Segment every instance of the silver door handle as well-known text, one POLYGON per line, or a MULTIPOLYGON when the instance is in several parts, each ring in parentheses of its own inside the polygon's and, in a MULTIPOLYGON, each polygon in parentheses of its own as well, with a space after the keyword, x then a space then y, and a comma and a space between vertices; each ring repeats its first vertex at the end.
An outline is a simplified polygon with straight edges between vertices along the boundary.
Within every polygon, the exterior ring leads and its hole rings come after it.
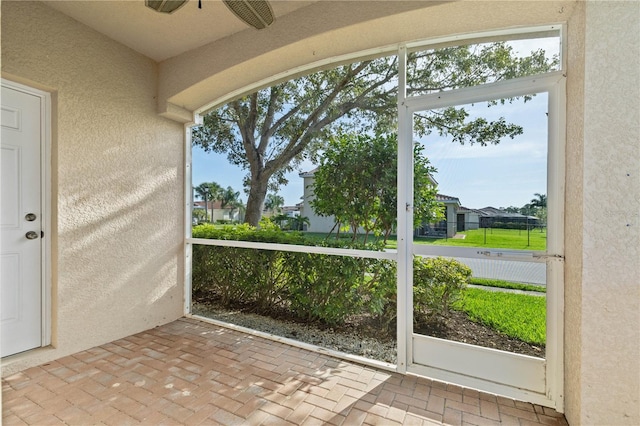
POLYGON ((38 238, 38 234, 37 233, 33 231, 30 231, 25 234, 26 238, 30 240, 36 239, 38 238))

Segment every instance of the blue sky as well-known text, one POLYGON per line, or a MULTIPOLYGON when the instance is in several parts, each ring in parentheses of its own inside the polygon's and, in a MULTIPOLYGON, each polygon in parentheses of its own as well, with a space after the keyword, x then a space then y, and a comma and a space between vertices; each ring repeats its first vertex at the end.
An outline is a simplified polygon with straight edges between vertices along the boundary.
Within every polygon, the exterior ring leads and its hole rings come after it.
MULTIPOLYGON (((472 116, 482 116, 490 120, 503 116, 509 121, 523 126, 525 132, 514 139, 503 139, 499 145, 479 146, 461 145, 436 136, 427 137, 419 140, 425 145, 425 153, 437 171, 435 175, 440 193, 458 197, 463 205, 471 208, 521 206, 529 202, 535 193, 546 193, 547 119, 547 94, 539 94, 527 103, 519 101, 507 106, 493 106, 489 108, 484 103, 469 107, 472 116)), ((228 163, 225 155, 206 153, 199 148, 193 148, 193 182, 195 187, 202 182, 214 181, 224 187, 231 186, 242 193, 242 199, 246 203, 246 195, 243 191, 242 182, 245 171, 228 163)), ((278 193, 285 198, 285 205, 293 205, 300 201, 303 191, 303 180, 296 172, 288 174, 289 184, 278 193)), ((308 163, 302 165, 301 171, 311 170, 315 165, 308 163)))
MULTIPOLYGON (((539 94, 526 104, 521 100, 502 106, 487 107, 486 103, 468 106, 472 116, 482 116, 488 119, 504 116, 508 121, 521 125, 524 129, 524 133, 512 140, 506 139, 496 146, 464 146, 433 136, 419 140, 426 145, 425 153, 438 171, 436 177, 439 193, 458 197, 463 205, 470 208, 522 206, 534 198, 534 193, 546 193, 547 127, 547 94, 539 94)), ((224 187, 230 186, 241 192, 243 203, 247 198, 241 183, 246 172, 228 163, 226 155, 207 153, 195 147, 192 152, 193 185, 214 181, 224 187)), ((314 165, 309 162, 301 164, 300 170, 287 174, 289 184, 278 192, 285 200, 285 205, 293 205, 300 202, 303 191, 303 180, 298 176, 299 172, 314 169, 314 165)), ((558 51, 558 38, 516 41, 516 48, 526 53, 539 46, 552 54, 558 51)))
POLYGON ((521 206, 529 202, 535 193, 546 194, 547 130, 547 94, 539 94, 528 102, 516 101, 513 105, 488 107, 484 103, 471 108, 472 114, 482 116, 490 120, 503 116, 510 122, 521 125, 525 131, 514 139, 504 138, 498 145, 478 146, 461 145, 441 138, 437 136, 424 138, 419 141, 425 146, 425 153, 437 171, 435 175, 440 193, 459 198, 463 206, 471 208, 521 206))

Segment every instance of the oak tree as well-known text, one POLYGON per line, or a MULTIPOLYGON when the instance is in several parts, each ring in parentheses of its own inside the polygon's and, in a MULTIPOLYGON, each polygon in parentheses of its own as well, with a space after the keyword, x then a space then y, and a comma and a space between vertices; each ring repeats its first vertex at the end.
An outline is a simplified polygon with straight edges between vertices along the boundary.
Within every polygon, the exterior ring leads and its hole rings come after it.
MULTIPOLYGON (((244 221, 255 226, 259 222, 267 193, 287 183, 285 174, 295 169, 305 158, 315 162, 329 136, 339 129, 376 132, 394 132, 396 127, 398 73, 397 56, 389 56, 352 63, 316 72, 277 84, 231 101, 205 114, 203 125, 193 129, 193 145, 202 147, 205 152, 225 153, 229 162, 246 170, 247 174, 243 182, 248 195, 244 221)), ((554 65, 554 60, 549 60, 541 49, 524 57, 518 56, 509 44, 500 42, 482 45, 456 46, 410 53, 408 60, 407 91, 409 95, 428 93, 477 85, 509 78, 546 72, 554 65)), ((447 108, 440 111, 416 115, 415 129, 419 136, 435 131, 460 143, 496 144, 504 137, 513 137, 522 132, 522 127, 506 122, 503 117, 492 122, 482 118, 472 119, 464 108, 447 108)))
MULTIPOLYGON (((311 206, 317 215, 335 218, 337 233, 343 226, 352 232, 352 240, 356 239, 360 228, 364 229, 364 243, 371 234, 381 237, 385 243, 397 225, 397 136, 394 134, 371 136, 360 134, 342 134, 330 139, 320 165, 314 172, 313 191, 311 206)), ((436 201, 436 183, 432 175, 437 171, 430 164, 423 152, 424 146, 416 144, 413 151, 414 183, 414 223, 416 227, 441 219, 443 215, 443 205, 436 201)))

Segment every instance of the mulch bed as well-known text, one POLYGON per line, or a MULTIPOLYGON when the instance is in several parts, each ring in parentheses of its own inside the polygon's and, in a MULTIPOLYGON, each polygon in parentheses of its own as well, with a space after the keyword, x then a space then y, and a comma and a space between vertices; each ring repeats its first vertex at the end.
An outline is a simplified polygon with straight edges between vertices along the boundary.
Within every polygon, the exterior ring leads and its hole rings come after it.
MULTIPOLYGON (((451 311, 447 318, 425 324, 414 325, 414 333, 510 352, 537 357, 545 357, 545 347, 541 345, 533 345, 505 335, 481 324, 471 321, 464 312, 451 311)), ((382 331, 378 322, 367 316, 352 317, 345 325, 329 327, 320 323, 308 324, 290 316, 286 310, 281 309, 272 313, 269 317, 277 321, 282 321, 290 328, 293 323, 305 328, 314 327, 322 331, 329 329, 334 334, 342 334, 347 338, 351 338, 355 335, 360 336, 364 339, 376 339, 382 342, 395 341, 395 332, 390 333, 382 331)), ((219 305, 215 299, 201 295, 198 297, 194 297, 194 301, 219 311, 226 308, 219 305)), ((244 312, 248 314, 254 312, 253 306, 248 305, 230 307, 230 310, 244 312)), ((297 333, 293 331, 292 336, 298 336, 302 342, 305 333, 297 333)), ((395 331, 395 325, 391 324, 390 329, 395 331)))
POLYGON ((449 317, 436 323, 422 325, 418 327, 414 327, 414 332, 420 334, 465 343, 536 357, 545 357, 545 347, 540 345, 533 345, 505 335, 496 331, 491 328, 475 322, 471 321, 464 312, 451 311, 449 317))

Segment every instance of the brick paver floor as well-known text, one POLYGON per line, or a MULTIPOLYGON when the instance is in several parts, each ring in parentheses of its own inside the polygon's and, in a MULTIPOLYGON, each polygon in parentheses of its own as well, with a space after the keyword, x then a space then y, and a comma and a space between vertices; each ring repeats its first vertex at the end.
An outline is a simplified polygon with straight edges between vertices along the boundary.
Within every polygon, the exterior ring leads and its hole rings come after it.
POLYGON ((417 425, 421 424, 486 425, 500 424, 519 425, 567 425, 564 417, 547 408, 421 378, 386 372, 191 319, 180 320, 7 377, 2 381, 3 401, 2 421, 4 425, 93 424, 120 425, 138 424, 157 425, 183 424, 188 425, 300 425, 332 424, 337 425, 417 425))

